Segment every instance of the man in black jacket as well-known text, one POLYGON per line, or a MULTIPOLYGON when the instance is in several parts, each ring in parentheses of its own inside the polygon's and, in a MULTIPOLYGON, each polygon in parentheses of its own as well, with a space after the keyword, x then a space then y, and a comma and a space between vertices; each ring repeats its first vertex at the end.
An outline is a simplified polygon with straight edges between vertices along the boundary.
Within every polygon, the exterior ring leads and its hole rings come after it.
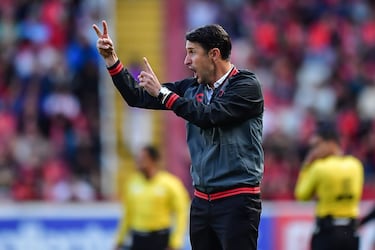
POLYGON ((187 120, 187 141, 192 161, 191 172, 195 190, 190 213, 190 237, 193 250, 221 249, 252 250, 257 249, 258 230, 261 211, 260 184, 263 174, 262 130, 264 103, 259 81, 251 71, 239 70, 230 62, 231 40, 226 31, 220 25, 209 25, 198 28, 186 34, 186 55, 184 63, 194 73, 194 77, 171 83, 160 84, 146 58, 144 58, 145 70, 140 73, 137 80, 125 69, 115 53, 113 43, 108 34, 107 24, 103 20, 103 33, 96 25, 92 25, 98 36, 97 47, 105 62, 114 83, 128 105, 142 108, 171 110, 177 115, 187 120))

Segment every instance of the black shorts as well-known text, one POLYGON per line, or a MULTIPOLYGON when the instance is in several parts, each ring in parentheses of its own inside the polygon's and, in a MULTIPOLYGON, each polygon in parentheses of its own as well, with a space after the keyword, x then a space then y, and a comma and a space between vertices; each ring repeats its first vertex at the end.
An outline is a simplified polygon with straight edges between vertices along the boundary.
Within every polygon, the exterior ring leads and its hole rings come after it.
POLYGON ((170 230, 168 229, 164 229, 166 230, 161 230, 150 232, 144 232, 132 231, 132 245, 129 250, 151 250, 149 249, 158 250, 163 250, 167 249, 169 240, 170 230))

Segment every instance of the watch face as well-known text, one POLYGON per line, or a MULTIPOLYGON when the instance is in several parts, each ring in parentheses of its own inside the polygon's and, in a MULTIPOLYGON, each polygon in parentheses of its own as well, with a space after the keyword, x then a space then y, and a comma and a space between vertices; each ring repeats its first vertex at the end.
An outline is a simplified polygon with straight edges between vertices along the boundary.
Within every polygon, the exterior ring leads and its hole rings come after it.
POLYGON ((161 87, 161 88, 158 95, 158 98, 161 102, 165 94, 165 87, 161 87))
POLYGON ((165 87, 161 87, 160 92, 164 95, 168 93, 168 89, 165 87))
POLYGON ((164 87, 162 87, 160 92, 164 95, 167 95, 171 93, 171 92, 168 88, 164 87))
POLYGON ((171 92, 168 88, 164 87, 161 87, 158 97, 160 101, 164 104, 164 102, 167 97, 171 92))

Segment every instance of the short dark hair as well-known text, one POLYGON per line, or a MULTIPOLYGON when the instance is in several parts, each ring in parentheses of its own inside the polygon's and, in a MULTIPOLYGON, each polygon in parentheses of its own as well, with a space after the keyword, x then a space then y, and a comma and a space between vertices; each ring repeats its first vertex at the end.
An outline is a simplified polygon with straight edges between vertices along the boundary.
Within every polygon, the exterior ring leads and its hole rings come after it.
POLYGON ((339 144, 340 143, 340 139, 339 134, 334 124, 330 123, 322 123, 318 124, 315 134, 325 141, 331 141, 335 142, 339 144))
POLYGON ((221 53, 222 59, 226 60, 230 57, 232 46, 230 37, 223 27, 217 24, 212 24, 197 28, 187 33, 185 37, 187 41, 199 43, 207 52, 214 48, 218 48, 221 53))
POLYGON ((151 145, 147 145, 143 147, 143 150, 146 151, 146 152, 154 162, 157 162, 160 158, 160 154, 156 147, 155 147, 151 145))

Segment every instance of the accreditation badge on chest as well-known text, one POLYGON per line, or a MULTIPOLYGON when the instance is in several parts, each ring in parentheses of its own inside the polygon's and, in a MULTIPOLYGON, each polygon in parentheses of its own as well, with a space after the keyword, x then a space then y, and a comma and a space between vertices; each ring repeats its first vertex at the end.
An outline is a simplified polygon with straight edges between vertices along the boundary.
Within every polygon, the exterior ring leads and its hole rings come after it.
POLYGON ((142 198, 150 200, 153 199, 159 199, 163 197, 167 196, 167 190, 163 185, 157 184, 151 184, 143 185, 139 183, 133 183, 135 184, 131 185, 130 190, 131 195, 138 198, 142 198))

